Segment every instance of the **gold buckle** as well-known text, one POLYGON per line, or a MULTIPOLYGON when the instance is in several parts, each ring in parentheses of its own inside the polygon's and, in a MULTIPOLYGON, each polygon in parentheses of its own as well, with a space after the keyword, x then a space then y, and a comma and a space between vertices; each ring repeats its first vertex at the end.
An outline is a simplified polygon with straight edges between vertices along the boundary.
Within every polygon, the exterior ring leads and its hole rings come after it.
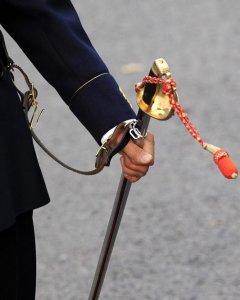
POLYGON ((31 99, 31 107, 29 108, 33 108, 33 111, 32 116, 30 120, 29 125, 30 129, 35 129, 38 124, 40 118, 44 110, 43 108, 37 116, 38 106, 38 102, 36 100, 37 95, 37 91, 32 82, 31 84, 31 88, 29 96, 31 99))

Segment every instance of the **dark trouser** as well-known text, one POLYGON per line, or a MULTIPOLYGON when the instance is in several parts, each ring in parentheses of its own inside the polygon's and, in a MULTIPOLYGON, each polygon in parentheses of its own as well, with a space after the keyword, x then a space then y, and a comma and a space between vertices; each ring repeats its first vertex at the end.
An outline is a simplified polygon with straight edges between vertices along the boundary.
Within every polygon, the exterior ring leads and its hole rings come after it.
POLYGON ((16 223, 11 227, 0 232, 0 300, 35 300, 36 272, 36 259, 35 240, 32 216, 32 212, 28 212, 20 215, 16 219, 16 223))

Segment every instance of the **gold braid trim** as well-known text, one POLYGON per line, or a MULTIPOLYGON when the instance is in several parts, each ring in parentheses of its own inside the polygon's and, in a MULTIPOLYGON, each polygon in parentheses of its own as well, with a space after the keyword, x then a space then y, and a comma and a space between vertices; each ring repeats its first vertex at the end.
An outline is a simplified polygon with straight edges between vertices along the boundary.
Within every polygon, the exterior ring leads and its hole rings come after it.
POLYGON ((69 106, 70 108, 73 99, 79 91, 85 87, 85 86, 89 84, 93 81, 100 77, 104 76, 105 75, 110 75, 110 73, 104 72, 106 73, 102 73, 92 78, 79 87, 72 95, 69 102, 69 106))

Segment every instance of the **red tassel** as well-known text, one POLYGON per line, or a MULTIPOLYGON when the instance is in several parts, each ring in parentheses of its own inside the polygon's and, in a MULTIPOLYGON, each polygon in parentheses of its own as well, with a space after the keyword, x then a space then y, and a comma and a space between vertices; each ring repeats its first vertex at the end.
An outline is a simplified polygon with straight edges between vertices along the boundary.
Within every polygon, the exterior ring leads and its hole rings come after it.
POLYGON ((169 71, 167 76, 165 72, 167 79, 160 78, 148 76, 144 77, 142 83, 137 84, 135 88, 137 93, 141 89, 148 83, 155 84, 160 84, 162 93, 169 96, 169 103, 171 104, 172 108, 179 117, 182 122, 186 128, 193 137, 195 139, 201 144, 203 148, 213 154, 214 160, 218 167, 221 172, 226 178, 233 179, 237 178, 238 174, 238 170, 233 161, 225 150, 219 148, 211 144, 206 143, 201 137, 198 132, 189 119, 185 111, 178 101, 178 97, 176 93, 176 83, 171 77, 169 71))
POLYGON ((238 171, 236 166, 233 161, 225 150, 221 149, 215 152, 213 156, 214 161, 217 165, 219 169, 224 176, 229 179, 236 179, 238 175, 238 171))

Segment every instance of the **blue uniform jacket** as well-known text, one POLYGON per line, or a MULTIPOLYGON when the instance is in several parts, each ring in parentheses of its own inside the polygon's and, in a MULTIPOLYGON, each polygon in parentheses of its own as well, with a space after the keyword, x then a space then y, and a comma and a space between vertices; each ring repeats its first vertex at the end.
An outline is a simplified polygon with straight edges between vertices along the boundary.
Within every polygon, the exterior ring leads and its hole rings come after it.
MULTIPOLYGON (((106 66, 92 45, 80 22, 77 14, 69 0, 0 0, 0 23, 19 45, 32 62, 48 82, 54 87, 71 110, 92 135, 98 143, 106 132, 116 125, 125 120, 135 118, 135 114, 120 91, 116 82, 109 72, 106 66), (96 78, 85 85, 84 84, 93 78, 96 78)), ((14 222, 15 216, 22 212, 39 207, 47 203, 49 199, 33 147, 32 142, 15 89, 8 74, 0 80, 0 97, 1 101, 0 114, 0 128, 1 132, 0 151, 0 179, 1 183, 0 190, 0 229, 6 228, 14 222)))

